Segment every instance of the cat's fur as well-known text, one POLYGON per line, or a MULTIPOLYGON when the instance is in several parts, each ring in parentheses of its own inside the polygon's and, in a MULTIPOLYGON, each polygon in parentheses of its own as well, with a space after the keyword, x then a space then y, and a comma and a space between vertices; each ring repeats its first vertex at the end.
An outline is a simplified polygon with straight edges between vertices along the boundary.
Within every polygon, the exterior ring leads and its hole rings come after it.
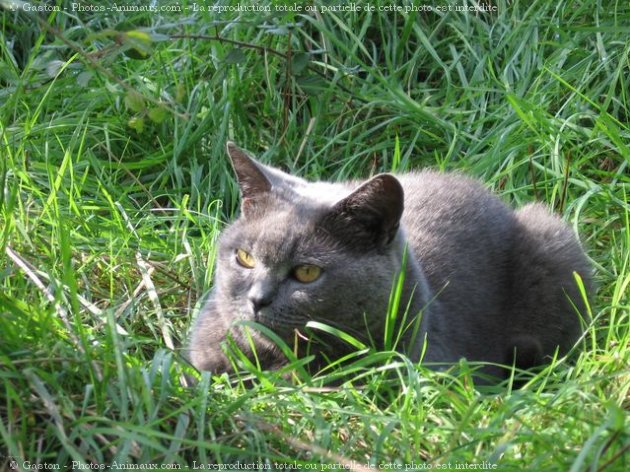
MULTIPOLYGON (((419 330, 407 329, 398 348, 417 361, 426 341, 425 363, 455 363, 461 358, 526 368, 542 363, 557 351, 565 355, 581 334, 580 314, 587 312, 572 273, 579 273, 587 288, 591 286, 589 264, 571 228, 538 204, 531 204, 514 212, 474 180, 461 175, 423 171, 397 175, 381 174, 363 183, 311 183, 256 162, 230 142, 228 148, 242 195, 241 216, 221 234, 213 291, 192 328, 188 356, 198 370, 232 371, 222 348, 228 334, 243 351, 250 354, 250 341, 236 321, 249 320, 264 324, 292 345, 297 330, 303 333, 306 323, 312 319, 337 327, 364 341, 382 341, 390 294, 401 268, 404 250, 408 251, 399 320, 408 306, 407 322, 419 320, 419 330), (322 269, 320 278, 306 285, 292 278, 292 270, 299 264, 314 264, 322 269), (234 254, 241 248, 257 259, 253 270, 240 266, 234 254)), ((277 368, 285 362, 276 345, 260 334, 252 333, 258 358, 266 368, 277 368)), ((329 344, 313 350, 334 359, 348 350, 343 342, 328 339, 329 344)), ((500 376, 502 370, 489 365, 484 372, 500 376)))

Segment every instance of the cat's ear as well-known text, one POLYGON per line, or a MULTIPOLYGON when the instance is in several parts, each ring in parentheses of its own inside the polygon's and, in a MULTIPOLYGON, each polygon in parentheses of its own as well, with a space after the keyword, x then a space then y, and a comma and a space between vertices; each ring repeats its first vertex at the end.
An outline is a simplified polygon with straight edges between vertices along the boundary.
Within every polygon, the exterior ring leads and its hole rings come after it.
POLYGON ((228 141, 226 147, 234 169, 240 189, 241 199, 241 212, 246 217, 254 213, 256 199, 271 191, 272 185, 259 164, 231 141, 228 141))
POLYGON ((229 140, 226 145, 227 151, 232 163, 238 182, 242 198, 254 198, 270 191, 272 186, 262 169, 255 160, 250 157, 241 149, 229 140))
POLYGON ((380 174, 367 181, 349 195, 334 205, 330 213, 326 218, 328 222, 334 222, 337 235, 345 235, 356 241, 367 238, 370 243, 380 246, 389 244, 396 235, 404 207, 404 194, 401 184, 394 176, 387 174, 380 174))

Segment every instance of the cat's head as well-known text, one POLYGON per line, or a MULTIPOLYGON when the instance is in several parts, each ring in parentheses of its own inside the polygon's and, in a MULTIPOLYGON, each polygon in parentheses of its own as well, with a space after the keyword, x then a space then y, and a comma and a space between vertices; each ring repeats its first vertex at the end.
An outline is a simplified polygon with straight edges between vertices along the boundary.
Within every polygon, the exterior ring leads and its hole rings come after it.
POLYGON ((240 188, 241 200, 241 216, 224 231, 220 239, 215 288, 216 301, 223 314, 236 320, 253 320, 269 327, 288 341, 292 339, 295 329, 302 330, 308 321, 315 320, 343 329, 364 339, 369 328, 372 336, 379 336, 394 278, 401 267, 402 239, 399 233, 399 223, 403 210, 404 192, 396 178, 387 174, 378 175, 357 187, 320 182, 310 183, 254 161, 231 142, 227 147, 240 188))

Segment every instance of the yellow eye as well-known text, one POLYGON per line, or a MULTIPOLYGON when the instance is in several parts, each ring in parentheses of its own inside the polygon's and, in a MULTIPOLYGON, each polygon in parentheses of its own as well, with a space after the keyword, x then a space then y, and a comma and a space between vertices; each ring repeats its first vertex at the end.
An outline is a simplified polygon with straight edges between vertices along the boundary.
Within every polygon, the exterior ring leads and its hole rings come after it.
POLYGON ((299 265, 294 270, 294 275, 295 279, 302 283, 309 283, 313 282, 319 278, 321 274, 321 268, 317 266, 313 265, 299 265))
POLYGON ((256 264, 256 261, 254 257, 243 249, 237 249, 236 253, 236 257, 237 261, 242 267, 250 269, 254 268, 256 264))

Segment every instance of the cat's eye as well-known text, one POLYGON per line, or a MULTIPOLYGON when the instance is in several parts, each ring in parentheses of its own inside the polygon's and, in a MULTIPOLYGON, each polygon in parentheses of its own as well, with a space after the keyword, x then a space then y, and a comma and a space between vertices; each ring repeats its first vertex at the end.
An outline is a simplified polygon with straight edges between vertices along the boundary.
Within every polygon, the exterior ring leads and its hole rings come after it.
POLYGON ((295 267, 293 274, 295 279, 302 283, 309 283, 313 282, 319 278, 321 274, 321 268, 314 265, 307 264, 295 267))
POLYGON ((250 254, 244 250, 239 248, 236 252, 236 260, 242 267, 250 269, 254 268, 256 264, 255 258, 250 254))

